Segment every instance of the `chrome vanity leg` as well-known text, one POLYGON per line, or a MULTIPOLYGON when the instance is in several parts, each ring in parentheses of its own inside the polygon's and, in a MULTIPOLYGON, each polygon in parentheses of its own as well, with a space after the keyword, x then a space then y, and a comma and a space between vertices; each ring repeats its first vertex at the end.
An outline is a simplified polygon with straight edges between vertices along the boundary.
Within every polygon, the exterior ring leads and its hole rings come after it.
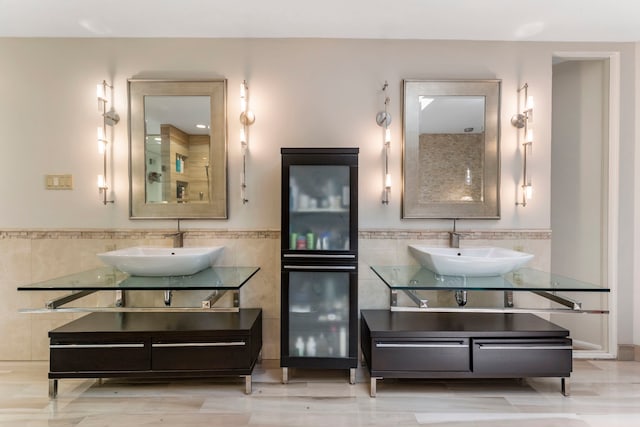
POLYGON ((58 380, 56 379, 50 379, 49 382, 49 388, 48 395, 49 393, 49 398, 54 399, 57 397, 58 387, 58 380))
POLYGON ((249 395, 250 394, 252 393, 252 376, 250 375, 246 375, 245 378, 245 394, 249 395))
POLYGON ((356 369, 354 368, 350 368, 350 374, 349 383, 353 385, 354 384, 356 384, 356 369))
POLYGON ((374 398, 376 397, 377 387, 377 379, 380 379, 377 377, 371 377, 370 380, 370 397, 374 398))
POLYGON ((562 379, 561 377, 561 391, 564 396, 570 396, 570 386, 568 378, 563 377, 562 379))
POLYGON ((284 384, 288 384, 289 380, 288 375, 288 369, 287 367, 283 367, 282 370, 282 383, 284 384))

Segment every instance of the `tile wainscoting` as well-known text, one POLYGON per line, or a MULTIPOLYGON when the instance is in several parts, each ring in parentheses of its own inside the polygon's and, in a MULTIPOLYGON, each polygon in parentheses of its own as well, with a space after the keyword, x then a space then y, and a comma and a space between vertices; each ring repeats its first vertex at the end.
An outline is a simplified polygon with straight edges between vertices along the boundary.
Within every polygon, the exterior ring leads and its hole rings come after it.
MULTIPOLYGON (((172 246, 175 229, 85 230, 0 230, 0 252, 4 255, 0 261, 0 284, 3 295, 0 305, 0 334, 3 338, 3 344, 0 348, 0 360, 46 360, 48 356, 48 331, 82 315, 69 313, 49 313, 27 314, 18 311, 23 308, 41 308, 49 300, 61 293, 35 292, 17 292, 18 286, 101 266, 96 253, 133 246, 172 246)), ((261 307, 263 311, 263 359, 279 359, 280 311, 280 230, 184 230, 184 247, 223 245, 225 249, 217 264, 224 265, 257 265, 262 269, 242 289, 242 307, 261 307)), ((448 231, 413 230, 363 229, 359 233, 359 308, 364 309, 388 307, 389 293, 386 287, 370 269, 369 265, 398 265, 415 263, 407 248, 407 244, 418 243, 441 246, 448 245, 448 231)), ((536 255, 530 266, 540 269, 548 269, 550 264, 550 230, 477 230, 463 232, 461 246, 494 245, 532 253, 536 255)), ((199 306, 201 294, 175 292, 174 300, 175 305, 190 304, 199 306)), ((158 291, 153 296, 133 295, 127 302, 162 305, 163 295, 158 291)), ((82 306, 102 304, 113 296, 98 293, 81 300, 82 306)), ((436 297, 437 304, 450 304, 450 299, 445 294, 442 302, 436 297)))

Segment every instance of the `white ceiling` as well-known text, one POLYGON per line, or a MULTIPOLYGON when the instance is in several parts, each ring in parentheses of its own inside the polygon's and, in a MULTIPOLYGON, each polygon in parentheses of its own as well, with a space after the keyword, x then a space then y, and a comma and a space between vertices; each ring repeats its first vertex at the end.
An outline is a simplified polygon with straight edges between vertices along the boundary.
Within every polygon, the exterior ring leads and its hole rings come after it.
POLYGON ((234 38, 345 38, 391 39, 570 41, 610 41, 617 42, 640 41, 640 0, 531 0, 527 1, 505 0, 324 0, 312 2, 301 0, 0 0, 0 37, 211 37, 234 38))

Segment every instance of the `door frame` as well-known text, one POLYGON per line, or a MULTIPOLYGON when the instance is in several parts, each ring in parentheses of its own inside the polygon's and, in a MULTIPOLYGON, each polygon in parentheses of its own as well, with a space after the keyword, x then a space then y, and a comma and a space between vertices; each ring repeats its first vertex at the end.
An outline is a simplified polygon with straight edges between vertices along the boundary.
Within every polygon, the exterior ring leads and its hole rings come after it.
POLYGON ((606 199, 607 223, 603 225, 606 227, 606 242, 607 248, 602 260, 603 265, 606 270, 606 279, 610 289, 609 299, 608 344, 608 351, 591 351, 585 350, 573 355, 582 358, 616 358, 618 353, 618 243, 619 185, 619 175, 620 121, 620 52, 600 51, 560 51, 552 53, 552 58, 560 58, 570 60, 609 60, 609 105, 608 114, 609 120, 608 131, 607 195, 606 199))

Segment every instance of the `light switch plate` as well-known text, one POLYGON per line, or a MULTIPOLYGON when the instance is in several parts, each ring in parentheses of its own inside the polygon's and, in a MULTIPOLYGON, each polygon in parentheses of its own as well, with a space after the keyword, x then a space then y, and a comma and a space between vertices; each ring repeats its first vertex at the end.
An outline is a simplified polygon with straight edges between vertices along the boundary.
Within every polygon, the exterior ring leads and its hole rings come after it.
POLYGON ((49 174, 45 176, 45 188, 48 190, 73 190, 73 180, 71 174, 49 174))

